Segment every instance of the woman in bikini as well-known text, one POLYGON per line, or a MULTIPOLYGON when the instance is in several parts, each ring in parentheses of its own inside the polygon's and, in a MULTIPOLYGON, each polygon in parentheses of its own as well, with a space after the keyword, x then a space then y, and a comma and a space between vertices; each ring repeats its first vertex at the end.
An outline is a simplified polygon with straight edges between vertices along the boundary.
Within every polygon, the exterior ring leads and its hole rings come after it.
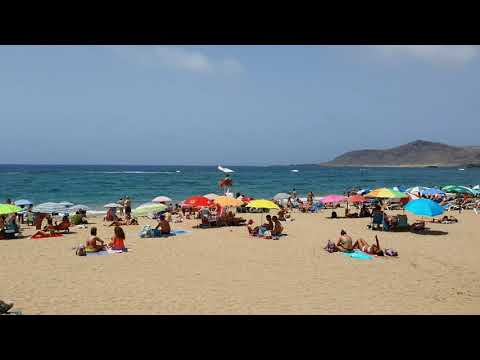
POLYGON ((125 248, 125 243, 124 245, 125 238, 125 234, 122 228, 118 226, 117 225, 114 229, 114 235, 111 239, 112 241, 108 244, 108 248, 112 249, 113 250, 124 250, 125 248))
POLYGON ((100 251, 105 250, 105 246, 104 241, 97 237, 97 228, 92 226, 91 231, 91 236, 89 240, 87 240, 86 245, 86 249, 85 247, 86 252, 96 252, 100 251))
POLYGON ((360 238, 353 245, 353 249, 357 249, 362 251, 368 254, 380 256, 381 256, 385 255, 379 244, 379 241, 377 236, 375 236, 375 239, 376 243, 371 245, 370 245, 364 240, 360 238))

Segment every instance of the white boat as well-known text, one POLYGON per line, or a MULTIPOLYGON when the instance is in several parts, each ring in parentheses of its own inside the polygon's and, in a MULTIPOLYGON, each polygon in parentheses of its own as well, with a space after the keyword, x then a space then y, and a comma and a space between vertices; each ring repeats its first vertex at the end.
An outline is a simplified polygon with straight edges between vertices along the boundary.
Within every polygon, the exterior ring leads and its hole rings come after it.
POLYGON ((220 165, 218 166, 218 170, 219 170, 225 173, 233 173, 234 171, 228 168, 225 168, 220 165))
POLYGON ((466 169, 462 168, 457 169, 460 171, 464 171, 466 169))
POLYGON ((300 171, 296 169, 290 171, 293 172, 297 173, 300 171))
POLYGON ((176 170, 176 173, 180 173, 181 171, 180 170, 176 170))

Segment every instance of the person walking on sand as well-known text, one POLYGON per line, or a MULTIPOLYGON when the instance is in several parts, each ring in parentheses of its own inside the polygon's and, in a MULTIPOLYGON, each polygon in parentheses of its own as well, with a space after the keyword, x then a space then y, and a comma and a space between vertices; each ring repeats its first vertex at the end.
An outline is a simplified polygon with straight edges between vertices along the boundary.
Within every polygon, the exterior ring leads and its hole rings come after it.
POLYGON ((127 195, 124 202, 125 211, 125 215, 128 216, 130 216, 131 212, 131 201, 129 197, 127 195))

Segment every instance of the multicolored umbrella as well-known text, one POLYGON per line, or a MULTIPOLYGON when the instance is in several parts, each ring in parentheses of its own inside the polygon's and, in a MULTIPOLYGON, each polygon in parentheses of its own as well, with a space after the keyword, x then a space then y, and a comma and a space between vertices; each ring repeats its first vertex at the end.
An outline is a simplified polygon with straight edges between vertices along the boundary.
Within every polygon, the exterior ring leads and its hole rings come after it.
POLYGON ((224 196, 219 196, 212 201, 215 201, 213 202, 222 206, 231 206, 235 207, 243 205, 243 201, 235 198, 224 196))
POLYGON ((155 198, 152 201, 152 202, 157 203, 165 203, 172 202, 172 199, 166 196, 159 196, 155 198))
POLYGON ((6 215, 16 213, 22 211, 22 209, 15 205, 7 204, 0 204, 0 215, 6 215))
POLYGON ((405 205, 405 210, 410 212, 416 215, 421 216, 434 217, 443 214, 444 210, 442 206, 435 202, 431 200, 427 199, 419 199, 408 202, 406 206, 405 205))
POLYGON ((370 198, 383 198, 388 199, 386 198, 393 199, 397 199, 408 198, 408 194, 403 193, 389 188, 378 188, 365 195, 365 197, 370 198))
POLYGON ((322 198, 321 202, 326 203, 335 203, 342 202, 346 200, 346 197, 342 195, 331 194, 323 197, 322 198))

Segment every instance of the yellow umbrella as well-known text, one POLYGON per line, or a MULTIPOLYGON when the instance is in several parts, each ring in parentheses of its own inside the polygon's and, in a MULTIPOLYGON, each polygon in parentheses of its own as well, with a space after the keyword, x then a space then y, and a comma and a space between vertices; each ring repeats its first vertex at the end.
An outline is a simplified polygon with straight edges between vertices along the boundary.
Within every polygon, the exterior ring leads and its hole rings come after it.
POLYGON ((220 196, 212 200, 217 204, 218 204, 222 206, 239 206, 243 205, 243 202, 242 201, 231 197, 224 196, 220 196))
POLYGON ((272 209, 279 209, 278 205, 273 202, 269 200, 263 199, 258 199, 256 200, 252 200, 245 206, 251 208, 272 209))

